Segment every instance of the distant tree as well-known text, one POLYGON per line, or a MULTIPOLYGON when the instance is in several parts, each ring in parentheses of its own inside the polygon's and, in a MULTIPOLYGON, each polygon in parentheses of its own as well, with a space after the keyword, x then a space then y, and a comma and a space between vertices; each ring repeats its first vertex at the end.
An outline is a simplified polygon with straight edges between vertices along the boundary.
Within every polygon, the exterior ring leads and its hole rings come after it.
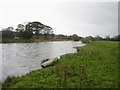
POLYGON ((21 36, 26 39, 28 39, 32 38, 33 34, 34 33, 30 30, 26 30, 22 32, 21 31, 21 36))
POLYGON ((71 35, 74 37, 78 37, 78 35, 76 34, 71 35))
POLYGON ((11 27, 6 28, 2 29, 2 38, 14 38, 14 34, 13 29, 15 28, 11 27))
POLYGON ((25 26, 22 24, 18 24, 16 30, 16 32, 24 31, 25 26))
POLYGON ((93 37, 92 36, 88 36, 84 38, 88 39, 86 40, 92 41, 93 39, 93 37))
POLYGON ((110 40, 110 36, 106 36, 105 38, 106 40, 110 40))
POLYGON ((120 35, 118 35, 118 41, 120 41, 120 35))
POLYGON ((110 39, 113 41, 120 41, 120 35, 116 35, 118 36, 114 36, 110 39))
POLYGON ((45 36, 45 39, 47 35, 52 35, 53 33, 53 31, 51 27, 47 26, 45 26, 42 31, 41 33, 45 36))
POLYGON ((16 37, 23 37, 23 32, 25 31, 20 30, 22 31, 16 32, 16 37))
POLYGON ((34 32, 35 32, 35 33, 38 39, 39 33, 44 27, 44 25, 42 23, 38 22, 30 22, 26 25, 25 29, 26 27, 26 30, 30 30, 34 32))
POLYGON ((94 40, 103 40, 101 39, 103 38, 98 35, 97 34, 94 38, 94 40))
POLYGON ((38 39, 40 33, 41 34, 42 34, 46 36, 49 34, 53 34, 53 31, 51 27, 49 26, 47 26, 41 23, 36 21, 37 22, 30 22, 25 26, 25 30, 30 30, 34 32, 35 32, 35 34, 37 37, 38 39))
POLYGON ((16 37, 22 37, 22 35, 25 30, 25 26, 22 24, 18 24, 16 29, 15 36, 16 37))
POLYGON ((93 41, 93 37, 91 36, 86 36, 84 39, 82 36, 81 41, 84 43, 89 43, 93 41))
POLYGON ((80 39, 77 34, 73 34, 72 37, 73 40, 75 41, 79 41, 80 39))
POLYGON ((6 30, 13 31, 14 29, 14 28, 10 26, 11 27, 6 28, 6 30))

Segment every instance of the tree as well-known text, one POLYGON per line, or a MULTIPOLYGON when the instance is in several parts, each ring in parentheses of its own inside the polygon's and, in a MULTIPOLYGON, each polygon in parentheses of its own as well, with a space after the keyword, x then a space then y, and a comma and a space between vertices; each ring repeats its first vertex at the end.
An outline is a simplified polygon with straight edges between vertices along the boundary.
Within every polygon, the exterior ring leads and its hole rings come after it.
POLYGON ((44 35, 53 34, 53 31, 51 27, 49 26, 47 26, 41 23, 36 21, 37 22, 30 22, 25 26, 25 30, 30 30, 36 33, 35 34, 37 37, 38 40, 39 34, 42 34, 44 35))
POLYGON ((37 37, 38 40, 39 33, 44 27, 44 25, 42 23, 38 22, 29 22, 26 26, 26 30, 30 30, 34 32, 35 32, 35 33, 37 37))
POLYGON ((93 38, 96 40, 103 40, 101 39, 103 38, 98 35, 97 35, 93 38))
POLYGON ((18 24, 17 27, 16 32, 24 31, 24 27, 26 27, 22 24, 18 24))
POLYGON ((25 30, 25 26, 22 24, 18 24, 16 29, 15 36, 16 37, 22 37, 22 35, 25 30))
POLYGON ((88 39, 86 40, 92 41, 93 39, 93 37, 92 36, 88 36, 84 38, 88 39))
POLYGON ((78 37, 78 35, 76 34, 71 35, 74 37, 78 37))
POLYGON ((52 28, 48 26, 44 26, 43 30, 41 32, 45 37, 45 39, 47 35, 52 35, 53 33, 53 32, 52 28))
POLYGON ((120 41, 120 35, 118 35, 118 41, 120 41))
POLYGON ((11 27, 6 28, 6 30, 13 31, 14 29, 14 28, 10 26, 11 27))
POLYGON ((25 31, 18 31, 20 32, 16 32, 16 37, 23 37, 23 32, 25 31))
POLYGON ((116 35, 118 36, 113 36, 111 39, 111 40, 116 41, 120 41, 120 35, 116 35))
POLYGON ((33 34, 34 33, 30 30, 25 30, 25 31, 21 33, 23 38, 28 39, 32 38, 33 34))
POLYGON ((80 40, 77 34, 73 34, 72 37, 73 40, 75 41, 79 41, 80 40))
POLYGON ((15 28, 11 27, 6 28, 2 29, 2 38, 14 38, 14 34, 13 29, 15 28))
POLYGON ((106 40, 110 40, 110 36, 106 36, 105 38, 106 40))

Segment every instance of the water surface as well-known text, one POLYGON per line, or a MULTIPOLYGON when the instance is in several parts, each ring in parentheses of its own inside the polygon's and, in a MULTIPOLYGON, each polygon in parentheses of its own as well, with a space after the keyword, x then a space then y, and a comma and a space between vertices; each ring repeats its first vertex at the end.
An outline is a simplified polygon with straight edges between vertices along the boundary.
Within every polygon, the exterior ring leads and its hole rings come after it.
MULTIPOLYGON (((31 43, 14 43, 4 44, 0 44, 0 48, 3 48, 1 49, 0 50, 0 54, 2 51, 2 55, 0 55, 0 59, 1 57, 2 59, 0 63, 0 66, 2 66, 2 69, 0 69, 2 72, 2 79, 3 81, 6 77, 11 76, 20 76, 30 72, 30 71, 40 69, 41 67, 41 62, 43 59, 57 57, 61 57, 59 56, 67 53, 74 53, 76 50, 72 47, 79 45, 79 46, 83 46, 84 45, 83 43, 79 41, 80 42, 68 41, 55 41, 53 42, 47 42, 31 43)), ((1 82, 1 78, 0 77, 0 80, 1 82)), ((1 74, 0 76, 1 77, 1 74)))

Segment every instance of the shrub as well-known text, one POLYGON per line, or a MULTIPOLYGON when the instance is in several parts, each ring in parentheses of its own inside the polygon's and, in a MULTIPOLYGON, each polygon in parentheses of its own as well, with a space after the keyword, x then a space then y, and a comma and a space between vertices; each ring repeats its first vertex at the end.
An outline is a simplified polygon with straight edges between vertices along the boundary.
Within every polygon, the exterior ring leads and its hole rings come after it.
POLYGON ((2 38, 14 38, 14 32, 9 30, 6 30, 2 31, 2 38))
POLYGON ((30 30, 26 30, 22 33, 22 37, 28 39, 32 38, 33 34, 34 33, 30 30))

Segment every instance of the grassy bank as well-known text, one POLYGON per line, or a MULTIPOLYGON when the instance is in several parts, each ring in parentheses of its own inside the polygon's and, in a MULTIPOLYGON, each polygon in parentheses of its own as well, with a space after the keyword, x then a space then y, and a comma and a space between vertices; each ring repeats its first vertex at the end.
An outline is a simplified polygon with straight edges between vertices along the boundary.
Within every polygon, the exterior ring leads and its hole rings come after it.
POLYGON ((68 54, 61 56, 61 57, 58 63, 53 66, 39 70, 33 71, 26 75, 21 77, 13 78, 8 78, 4 83, 2 86, 4 87, 2 88, 63 88, 87 88, 117 88, 118 86, 118 42, 102 41, 95 41, 97 42, 92 42, 82 47, 76 47, 78 52, 73 54, 68 54))
POLYGON ((2 39, 2 43, 27 43, 34 42, 30 39, 21 39, 23 38, 17 39, 12 39, 4 38, 6 39, 2 39))
POLYGON ((37 39, 37 38, 26 39, 22 38, 16 39, 9 39, 11 38, 7 39, 9 38, 5 38, 1 40, 3 44, 4 43, 26 43, 37 42, 41 42, 54 41, 71 41, 67 39, 60 39, 46 38, 41 38, 37 39))

